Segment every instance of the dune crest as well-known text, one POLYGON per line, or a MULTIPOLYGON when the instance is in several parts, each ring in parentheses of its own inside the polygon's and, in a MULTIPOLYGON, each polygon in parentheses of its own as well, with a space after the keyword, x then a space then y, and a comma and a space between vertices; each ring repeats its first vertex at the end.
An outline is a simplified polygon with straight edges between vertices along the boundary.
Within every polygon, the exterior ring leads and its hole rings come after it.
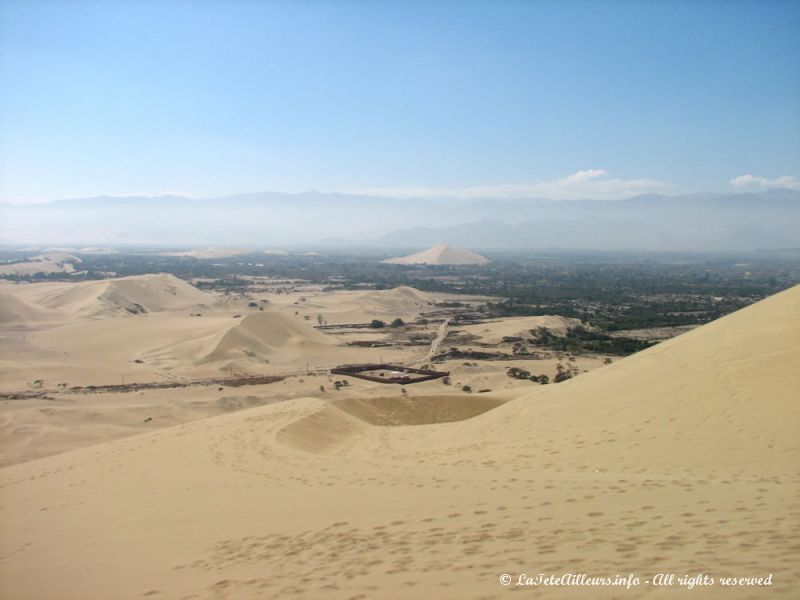
POLYGON ((27 301, 48 310, 69 316, 90 317, 108 317, 120 314, 140 314, 185 308, 196 305, 211 303, 215 300, 213 296, 170 274, 163 274, 131 276, 115 279, 71 283, 35 284, 20 286, 18 290, 13 290, 19 295, 24 295, 27 301))
POLYGON ((334 341, 303 322, 284 314, 272 312, 260 312, 246 316, 226 332, 203 360, 212 361, 226 359, 238 359, 248 356, 269 357, 276 353, 298 353, 307 352, 320 347, 334 345, 334 341))

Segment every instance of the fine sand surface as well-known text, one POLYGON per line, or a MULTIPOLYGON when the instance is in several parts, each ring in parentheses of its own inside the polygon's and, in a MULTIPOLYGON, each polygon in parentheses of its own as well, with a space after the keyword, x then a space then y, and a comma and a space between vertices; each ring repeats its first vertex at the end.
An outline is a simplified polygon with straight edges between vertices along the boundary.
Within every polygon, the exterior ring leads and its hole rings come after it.
POLYGON ((797 464, 800 448, 797 395, 800 385, 800 286, 654 347, 559 385, 541 386, 501 405, 490 395, 470 395, 462 405, 449 394, 391 402, 384 388, 355 400, 302 397, 183 424, 0 469, 0 597, 17 599, 152 598, 501 598, 509 594, 553 598, 800 598, 800 515, 797 464), (645 583, 631 589, 592 587, 516 587, 520 575, 583 573, 599 577, 633 574, 647 580, 656 574, 772 577, 771 587, 654 587, 645 583), (504 572, 513 576, 510 587, 499 583, 504 572), (457 422, 410 424, 462 417, 457 422))

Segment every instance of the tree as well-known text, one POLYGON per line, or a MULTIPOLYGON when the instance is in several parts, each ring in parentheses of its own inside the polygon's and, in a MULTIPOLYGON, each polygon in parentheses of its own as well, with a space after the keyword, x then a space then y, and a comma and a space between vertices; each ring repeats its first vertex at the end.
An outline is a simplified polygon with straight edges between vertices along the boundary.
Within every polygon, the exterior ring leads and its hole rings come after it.
POLYGON ((524 369, 516 367, 510 367, 507 372, 507 376, 518 379, 528 379, 531 377, 531 373, 524 369))
POLYGON ((559 371, 556 375, 554 379, 554 383, 559 383, 567 380, 571 378, 572 378, 572 374, 570 372, 566 371, 559 371))
POLYGON ((370 324, 371 329, 372 328, 381 328, 385 327, 385 322, 381 320, 375 319, 373 319, 370 324))
POLYGON ((403 320, 403 319, 398 317, 393 320, 390 326, 394 328, 401 327, 405 324, 403 320))

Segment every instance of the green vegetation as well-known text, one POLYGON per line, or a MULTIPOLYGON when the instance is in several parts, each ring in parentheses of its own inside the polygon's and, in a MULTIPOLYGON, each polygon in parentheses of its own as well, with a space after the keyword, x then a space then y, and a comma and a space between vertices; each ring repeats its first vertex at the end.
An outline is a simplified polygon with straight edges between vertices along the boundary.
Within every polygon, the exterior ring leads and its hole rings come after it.
POLYGON ((650 347, 654 343, 623 337, 614 337, 601 333, 588 330, 582 325, 568 329, 566 336, 558 336, 543 328, 536 329, 531 331, 537 345, 557 351, 577 354, 589 352, 593 353, 617 355, 628 355, 650 347))
POLYGON ((538 375, 534 375, 525 369, 516 367, 512 367, 507 370, 507 376, 515 379, 528 380, 539 383, 544 385, 549 383, 549 378, 546 374, 538 375))
MULTIPOLYGON (((74 281, 163 272, 194 282, 198 287, 233 294, 246 294, 256 277, 300 281, 333 289, 387 289, 406 284, 424 291, 482 295, 497 297, 483 311, 456 315, 461 321, 480 318, 553 314, 582 319, 597 334, 635 329, 703 324, 800 282, 800 250, 738 254, 614 253, 605 252, 543 251, 488 255, 494 262, 485 266, 430 266, 381 264, 385 252, 267 255, 260 253, 207 260, 158 254, 166 249, 121 248, 114 254, 76 254, 81 260, 79 273, 4 277, 16 281, 65 280, 74 281)), ((640 349, 638 344, 574 335, 574 339, 556 343, 566 347, 577 345, 619 355, 640 349)), ((19 249, 0 249, 0 262, 20 262, 28 255, 19 249)), ((460 310, 466 307, 460 301, 440 302, 436 308, 460 310)))

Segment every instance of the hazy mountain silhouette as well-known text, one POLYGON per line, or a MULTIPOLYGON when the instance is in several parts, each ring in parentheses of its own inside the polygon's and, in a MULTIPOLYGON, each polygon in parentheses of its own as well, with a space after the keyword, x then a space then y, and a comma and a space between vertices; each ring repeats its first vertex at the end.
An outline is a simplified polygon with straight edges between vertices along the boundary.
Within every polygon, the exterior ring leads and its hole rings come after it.
POLYGON ((390 247, 426 247, 442 242, 474 248, 561 248, 675 250, 744 250, 795 247, 800 239, 800 191, 778 189, 756 194, 699 194, 672 196, 649 194, 618 201, 581 200, 553 201, 544 199, 412 200, 314 192, 298 194, 272 193, 246 194, 207 199, 195 199, 176 196, 146 197, 99 197, 64 200, 35 205, 0 204, 0 237, 5 243, 158 244, 231 244, 261 247, 351 244, 390 247))

